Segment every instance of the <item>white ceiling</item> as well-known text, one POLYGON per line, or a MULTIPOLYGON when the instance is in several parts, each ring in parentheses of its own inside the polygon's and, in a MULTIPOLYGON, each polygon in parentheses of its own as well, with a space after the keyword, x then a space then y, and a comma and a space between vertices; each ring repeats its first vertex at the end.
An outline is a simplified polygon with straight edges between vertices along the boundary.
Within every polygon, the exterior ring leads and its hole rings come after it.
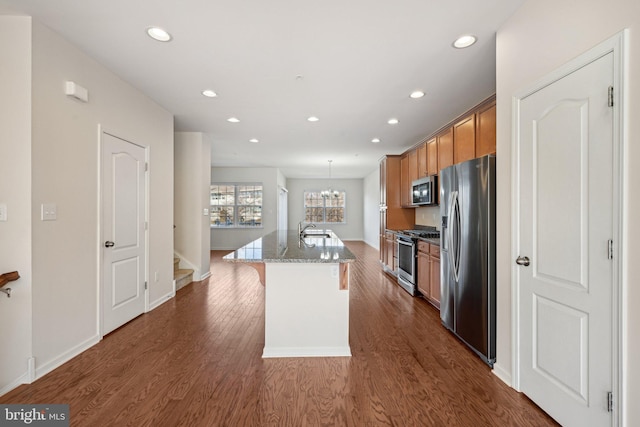
POLYGON ((495 93, 495 33, 499 27, 525 0, 468 0, 446 1, 420 0, 324 0, 316 3, 306 0, 83 0, 0 0, 0 11, 9 9, 31 15, 56 31, 174 114, 176 131, 204 132, 212 144, 212 165, 218 166, 278 167, 289 178, 327 178, 331 158, 333 178, 363 177, 374 170, 383 154, 399 154, 485 98, 495 93), (170 43, 159 43, 146 36, 146 28, 160 25, 174 36, 170 43), (475 34, 479 42, 465 50, 453 49, 452 42, 462 34, 475 34), (219 97, 210 99, 200 95, 203 89, 214 89, 219 97), (427 93, 422 99, 410 99, 409 94, 419 88, 427 93), (226 122, 232 115, 242 120, 238 124, 226 122), (321 119, 313 124, 305 119, 312 115, 321 119), (391 117, 400 119, 397 125, 386 124, 391 117), (377 145, 370 142, 375 136, 382 140, 377 145), (259 144, 248 142, 252 138, 259 138, 259 144))

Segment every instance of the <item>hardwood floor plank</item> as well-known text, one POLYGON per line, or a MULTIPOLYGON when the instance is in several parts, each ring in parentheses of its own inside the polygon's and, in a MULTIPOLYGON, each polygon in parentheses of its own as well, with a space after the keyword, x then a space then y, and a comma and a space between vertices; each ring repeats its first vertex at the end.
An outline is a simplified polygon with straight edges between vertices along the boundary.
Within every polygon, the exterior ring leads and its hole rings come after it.
POLYGON ((345 242, 358 259, 350 267, 350 341, 352 357, 261 359, 264 342, 264 289, 255 270, 248 266, 223 262, 221 258, 227 252, 211 251, 211 278, 182 288, 174 299, 109 334, 103 341, 32 384, 23 385, 1 397, 0 403, 69 403, 71 410, 71 426, 355 426, 551 426, 557 424, 524 396, 509 388, 492 374, 489 367, 441 325, 438 311, 423 299, 411 297, 380 269, 377 251, 361 242, 345 242))

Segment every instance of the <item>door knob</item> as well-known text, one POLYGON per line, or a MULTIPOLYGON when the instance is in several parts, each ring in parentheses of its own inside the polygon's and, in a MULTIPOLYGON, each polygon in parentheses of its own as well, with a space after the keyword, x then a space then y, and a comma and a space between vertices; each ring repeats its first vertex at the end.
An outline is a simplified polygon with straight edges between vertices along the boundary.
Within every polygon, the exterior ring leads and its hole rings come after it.
POLYGON ((524 256, 525 257, 519 256, 516 260, 517 265, 528 266, 530 265, 530 261, 528 257, 524 256))
POLYGON ((105 245, 105 247, 109 248, 114 246, 115 244, 114 242, 110 241, 106 241, 104 245, 105 245))

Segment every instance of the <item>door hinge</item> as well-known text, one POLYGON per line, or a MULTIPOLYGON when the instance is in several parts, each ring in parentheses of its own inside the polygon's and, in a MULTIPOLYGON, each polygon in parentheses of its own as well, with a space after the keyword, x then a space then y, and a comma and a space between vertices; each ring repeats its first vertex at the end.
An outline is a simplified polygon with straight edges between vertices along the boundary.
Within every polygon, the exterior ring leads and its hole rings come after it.
POLYGON ((608 412, 612 412, 613 410, 613 396, 612 392, 608 392, 607 395, 607 410, 608 412))
POLYGON ((608 259, 613 259, 614 253, 613 240, 609 239, 608 242, 608 259))
POLYGON ((148 289, 148 285, 146 280, 144 284, 144 289, 147 290, 148 289))
POLYGON ((146 220, 144 224, 144 229, 147 230, 148 230, 148 223, 146 220))
MULTIPOLYGON (((148 162, 145 162, 145 172, 148 171, 148 166, 149 166, 148 162)), ((612 88, 611 89, 612 91, 612 88)))
POLYGON ((609 86, 608 91, 608 105, 609 107, 613 107, 614 105, 614 90, 613 86, 609 86))

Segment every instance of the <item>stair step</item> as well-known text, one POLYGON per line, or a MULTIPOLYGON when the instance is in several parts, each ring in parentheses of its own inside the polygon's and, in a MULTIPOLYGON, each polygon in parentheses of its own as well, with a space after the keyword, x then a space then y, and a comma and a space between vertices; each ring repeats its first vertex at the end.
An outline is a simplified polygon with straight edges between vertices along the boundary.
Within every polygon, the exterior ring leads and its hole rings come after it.
POLYGON ((174 272, 174 279, 176 282, 176 291, 187 285, 192 283, 194 270, 192 269, 179 269, 174 272))
POLYGON ((173 261, 174 263, 174 272, 178 270, 179 270, 179 265, 180 259, 176 257, 175 256, 173 261))

